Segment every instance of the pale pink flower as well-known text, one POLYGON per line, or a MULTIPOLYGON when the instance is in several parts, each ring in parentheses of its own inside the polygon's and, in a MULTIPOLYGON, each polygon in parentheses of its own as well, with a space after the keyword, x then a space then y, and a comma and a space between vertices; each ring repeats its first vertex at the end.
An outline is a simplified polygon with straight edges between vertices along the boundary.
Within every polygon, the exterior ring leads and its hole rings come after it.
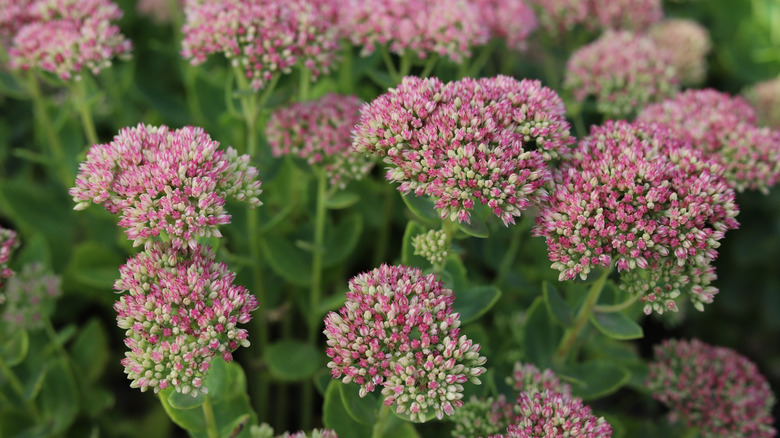
POLYGON ((591 438, 610 438, 612 434, 612 429, 610 425, 604 418, 593 415, 589 406, 583 404, 582 399, 566 394, 558 393, 548 390, 531 390, 521 393, 518 399, 519 411, 519 421, 509 426, 505 435, 496 435, 495 438, 534 438, 538 437, 553 438, 566 438, 570 437, 591 438))
POLYGON ((455 426, 452 432, 453 438, 470 438, 486 436, 496 434, 506 430, 507 426, 515 420, 514 402, 508 402, 503 394, 496 397, 478 398, 473 396, 460 408, 456 410, 451 419, 455 426))
POLYGON ((657 46, 671 54, 672 62, 682 85, 698 85, 704 81, 707 69, 706 57, 711 49, 711 42, 707 29, 693 20, 683 19, 667 19, 653 25, 649 30, 649 35, 657 46))
POLYGON ((672 95, 677 91, 678 80, 670 53, 658 47, 649 37, 625 31, 616 32, 608 31, 595 41, 575 51, 567 63, 564 86, 572 92, 576 100, 583 101, 589 96, 594 96, 598 111, 608 116, 623 117, 639 111, 645 105, 672 95))
POLYGON ((0 45, 5 46, 9 46, 13 37, 15 36, 19 29, 29 22, 32 18, 29 13, 28 6, 36 0, 0 0, 0 45))
POLYGON ((37 68, 53 73, 63 80, 79 79, 84 69, 96 75, 103 69, 110 67, 113 57, 127 57, 131 49, 131 43, 121 34, 118 26, 113 23, 123 16, 120 8, 109 0, 39 0, 30 4, 27 9, 29 22, 20 28, 14 37, 12 46, 9 51, 11 68, 25 70, 37 68))
POLYGON ((545 31, 554 36, 564 34, 570 31, 577 25, 585 23, 591 13, 590 5, 588 0, 529 0, 529 4, 535 8, 541 26, 545 31))
POLYGON ((527 80, 518 81, 505 75, 492 78, 470 79, 444 84, 437 79, 405 78, 399 86, 380 96, 365 107, 355 133, 355 147, 361 152, 372 152, 393 166, 387 171, 387 180, 401 182, 398 190, 404 193, 413 191, 416 196, 431 196, 442 217, 458 222, 469 221, 471 211, 477 202, 485 205, 506 224, 514 223, 514 218, 545 195, 544 185, 549 179, 548 161, 566 154, 571 141, 564 105, 557 94, 537 81, 527 80))
POLYGON ((115 283, 115 290, 125 292, 115 304, 118 326, 126 331, 125 345, 129 348, 122 362, 132 386, 145 391, 150 388, 157 392, 173 385, 177 392, 196 394, 207 391, 202 385, 213 358, 219 355, 226 361, 232 361, 232 353, 240 346, 248 347, 247 330, 237 326, 251 321, 251 313, 259 306, 256 298, 243 287, 234 285, 235 274, 229 271, 223 263, 217 263, 211 248, 197 245, 192 248, 176 249, 167 244, 155 243, 120 267, 120 278, 115 283))
POLYGON ((780 75, 776 78, 760 82, 753 85, 744 91, 743 94, 747 100, 753 107, 761 123, 774 129, 780 129, 780 75))
POLYGON ((538 23, 536 15, 531 7, 524 0, 475 0, 475 4, 482 15, 482 19, 490 30, 491 37, 504 39, 508 48, 518 51, 524 51, 527 47, 527 40, 531 33, 537 29, 538 23))
POLYGON ((480 385, 479 376, 485 372, 485 357, 479 355, 480 346, 460 333, 459 313, 453 312, 454 295, 432 274, 425 276, 419 268, 383 265, 378 268, 355 277, 350 281, 346 304, 337 312, 331 312, 325 317, 326 353, 332 360, 328 363, 332 376, 346 383, 354 382, 360 385, 361 397, 381 386, 385 405, 396 405, 396 412, 408 415, 413 421, 425 422, 429 413, 434 413, 440 420, 445 415, 453 415, 454 409, 463 405, 463 384, 469 381, 480 385))
MULTIPOLYGON (((136 4, 136 8, 139 14, 151 18, 154 22, 159 24, 171 22, 173 15, 173 11, 171 11, 171 0, 138 0, 136 4)), ((175 0, 178 5, 183 6, 186 0, 175 0)))
POLYGON ((655 346, 655 359, 649 366, 649 372, 646 383, 654 397, 670 409, 668 416, 671 421, 698 428, 700 436, 707 438, 767 438, 776 436, 777 432, 773 425, 772 408, 775 403, 775 398, 767 381, 753 362, 732 349, 709 345, 696 339, 688 340, 669 339, 655 346))
POLYGON ((266 135, 274 156, 293 155, 306 160, 310 165, 323 166, 327 174, 331 185, 343 188, 350 180, 359 180, 369 172, 373 166, 373 162, 363 154, 357 153, 352 147, 352 131, 360 119, 360 110, 362 103, 356 96, 343 96, 330 93, 317 100, 295 103, 276 109, 272 114, 266 128, 266 135))
POLYGON ((140 124, 134 128, 125 128, 108 144, 93 145, 88 152, 86 161, 81 164, 75 187, 68 192, 77 204, 75 209, 80 210, 94 203, 103 205, 109 212, 121 214, 119 223, 136 246, 157 239, 168 241, 176 248, 184 246, 194 247, 199 237, 221 236, 217 226, 230 222, 230 216, 224 209, 225 201, 229 198, 249 203, 253 207, 261 204, 257 197, 261 192, 256 168, 249 166, 249 155, 239 156, 233 148, 219 149, 219 143, 213 140, 199 127, 186 127, 172 131, 166 126, 155 127, 140 124))
MULTIPOLYGON (((4 280, 13 276, 15 272, 8 266, 12 253, 19 247, 20 243, 14 230, 6 229, 0 226, 0 292, 4 286, 4 280)), ((3 298, 1 293, 0 298, 3 298)), ((3 301, 0 299, 0 303, 3 301)))
POLYGON ((727 230, 737 228, 735 194, 722 175, 724 169, 659 126, 608 121, 604 126, 594 126, 589 136, 581 140, 572 160, 565 162, 554 174, 554 190, 538 216, 535 234, 546 237, 552 267, 560 271, 560 281, 587 277, 592 268, 616 266, 626 287, 645 302, 645 313, 677 309, 674 299, 687 290, 695 307, 702 311, 702 303, 710 302, 717 289, 708 285, 714 276, 710 263, 716 258, 719 243, 727 230), (653 283, 645 278, 646 274, 662 276, 675 275, 676 283, 653 283))
MULTIPOLYGON (((590 15, 595 17, 600 29, 628 30, 639 32, 647 30, 653 24, 661 20, 663 16, 662 0, 589 0, 589 6, 591 11, 590 15)), ((589 21, 588 24, 592 27, 593 23, 589 21)))
POLYGON ((243 74, 255 91, 265 87, 276 74, 290 73, 293 66, 309 69, 313 80, 329 71, 339 46, 335 5, 331 0, 186 0, 184 34, 182 55, 194 65, 202 64, 212 54, 221 53, 243 74))

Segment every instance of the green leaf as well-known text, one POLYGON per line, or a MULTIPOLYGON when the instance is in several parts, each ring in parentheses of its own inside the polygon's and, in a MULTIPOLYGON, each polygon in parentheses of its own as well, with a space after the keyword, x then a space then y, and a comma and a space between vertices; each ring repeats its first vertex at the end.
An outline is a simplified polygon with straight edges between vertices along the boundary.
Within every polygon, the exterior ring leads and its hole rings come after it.
POLYGON ((65 345, 69 340, 75 336, 77 332, 77 328, 75 324, 68 324, 57 332, 55 337, 51 341, 43 350, 44 354, 48 354, 65 345))
POLYGON ((358 242, 363 230, 363 225, 362 216, 356 213, 349 216, 339 222, 335 229, 327 230, 325 245, 326 251, 324 255, 323 264, 326 267, 334 266, 344 261, 353 251, 358 242))
POLYGON ((29 340, 28 333, 22 329, 16 329, 11 333, 10 338, 1 343, 0 344, 0 355, 8 366, 12 367, 22 362, 26 356, 29 348, 29 340))
POLYGON ((16 99, 23 99, 27 98, 27 92, 23 86, 19 82, 16 77, 6 70, 0 70, 0 93, 10 96, 16 99))
POLYGON ((357 203, 360 199, 360 197, 357 193, 343 190, 340 190, 326 200, 326 208, 333 210, 342 209, 347 208, 357 203))
POLYGON ((177 425, 191 433, 204 432, 206 429, 205 420, 201 409, 188 409, 184 410, 173 407, 169 401, 171 396, 177 393, 172 386, 158 393, 162 405, 170 419, 177 425))
POLYGON ((556 287, 547 281, 544 281, 542 286, 546 306, 555 321, 565 327, 570 327, 573 322, 573 312, 564 299, 556 287))
POLYGON ((44 266, 51 267, 51 254, 45 238, 42 233, 36 233, 30 238, 24 241, 24 244, 17 255, 13 257, 14 263, 17 266, 22 267, 28 264, 35 263, 42 263, 44 266))
POLYGON ((438 212, 434 207, 433 201, 428 196, 417 196, 413 193, 409 193, 402 196, 403 201, 412 213, 425 224, 432 227, 437 227, 441 222, 440 216, 438 212))
POLYGON ((373 394, 369 393, 362 399, 359 395, 359 386, 355 384, 342 384, 339 385, 344 406, 349 415, 356 421, 362 424, 369 425, 373 425, 377 420, 377 409, 378 403, 377 399, 373 394))
POLYGON ((110 352, 108 337, 104 328, 98 318, 92 318, 80 330, 70 349, 72 361, 75 369, 79 370, 78 374, 81 380, 87 384, 91 384, 98 380, 104 371, 109 359, 109 350, 110 352))
POLYGON ((108 409, 114 406, 115 402, 115 397, 113 393, 101 387, 94 387, 82 393, 83 395, 82 405, 85 411, 90 418, 97 418, 108 409))
POLYGON ((424 258, 414 254, 414 248, 412 244, 412 240, 414 237, 427 231, 425 227, 419 223, 413 220, 408 222, 402 241, 402 247, 401 262, 403 265, 422 268, 427 268, 431 264, 424 258))
POLYGON ((92 241, 88 241, 78 245, 75 249, 66 272, 81 284, 99 289, 112 290, 114 283, 119 276, 119 272, 118 268, 123 262, 116 252, 105 245, 92 241))
POLYGON ((342 293, 337 293, 321 300, 317 310, 319 315, 325 315, 330 312, 341 308, 344 304, 346 300, 346 294, 342 293))
POLYGON ((499 299, 501 295, 500 291, 497 287, 490 285, 473 287, 456 293, 456 298, 453 304, 453 309, 460 314, 460 318, 463 324, 473 321, 480 317, 493 307, 499 299))
POLYGON ((472 214, 469 222, 458 222, 458 229, 462 231, 468 235, 480 238, 485 238, 489 237, 489 231, 487 226, 484 220, 477 216, 472 214))
POLYGON ((577 364, 560 371, 561 376, 570 376, 582 382, 581 384, 574 383, 572 386, 573 393, 585 400, 600 398, 612 393, 616 391, 628 382, 630 378, 630 374, 628 370, 623 367, 610 362, 599 360, 593 360, 581 364, 577 364))
POLYGON ((212 360, 205 379, 204 384, 208 390, 208 397, 214 402, 220 401, 222 397, 226 395, 225 392, 231 388, 231 385, 235 385, 235 376, 231 375, 230 371, 234 369, 235 364, 230 366, 220 357, 216 357, 212 360))
POLYGON ((295 341, 279 341, 268 346, 264 358, 272 374, 281 380, 290 381, 296 381, 305 379, 310 377, 316 372, 320 365, 320 350, 306 343, 295 341))
POLYGON ((447 257, 443 271, 450 274, 450 282, 445 282, 445 286, 449 288, 455 292, 457 297, 459 292, 464 291, 468 286, 467 274, 466 269, 461 259, 456 255, 451 255, 447 257))
POLYGON ((51 435, 57 435, 66 430, 73 422, 78 411, 77 387, 73 376, 64 359, 53 359, 49 364, 39 398, 44 416, 49 419, 51 427, 50 431, 51 435))
POLYGON ((39 394, 44 382, 47 370, 47 367, 45 363, 38 365, 38 368, 31 373, 31 377, 27 377, 25 384, 24 396, 26 400, 34 400, 39 394))
POLYGON ((562 327, 554 322, 550 316, 544 303, 543 297, 537 297, 529 308, 523 330, 523 346, 526 359, 541 368, 546 368, 551 366, 559 343, 563 335, 563 331, 562 327))
POLYGON ((396 416, 390 416, 383 426, 381 436, 384 438, 419 438, 420 436, 412 423, 403 420, 396 416))
POLYGON ((316 371, 312 379, 316 388, 320 394, 324 397, 324 396, 329 384, 333 379, 330 373, 330 369, 326 368, 321 368, 317 371, 316 371))
POLYGON ((187 410, 199 407, 205 402, 208 395, 200 391, 195 392, 191 391, 190 393, 185 394, 174 390, 170 395, 167 401, 171 407, 180 410, 187 410))
POLYGON ((594 312, 590 318, 591 323, 603 334, 611 338, 621 340, 626 340, 639 339, 643 337, 643 330, 637 323, 622 313, 617 312, 605 313, 594 312))
POLYGON ((325 394, 323 406, 323 422, 326 428, 334 430, 340 438, 365 438, 372 436, 372 428, 358 422, 351 417, 345 408, 341 394, 340 386, 344 383, 334 380, 329 384, 325 394))
POLYGON ((311 255, 291 244, 284 236, 273 234, 267 234, 261 240, 261 245, 265 258, 273 270, 280 276, 291 283, 300 286, 308 286, 310 282, 311 270, 311 255))

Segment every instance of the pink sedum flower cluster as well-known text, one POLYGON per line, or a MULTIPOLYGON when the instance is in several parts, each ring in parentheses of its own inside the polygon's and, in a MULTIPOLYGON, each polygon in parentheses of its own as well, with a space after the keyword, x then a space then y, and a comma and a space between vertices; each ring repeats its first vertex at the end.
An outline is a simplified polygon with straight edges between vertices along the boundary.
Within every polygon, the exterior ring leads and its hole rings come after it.
POLYGON ((182 55, 195 65, 205 62, 208 56, 221 52, 236 70, 241 72, 255 91, 263 88, 275 75, 289 73, 293 66, 309 69, 313 81, 321 74, 327 74, 338 50, 338 34, 335 4, 329 0, 187 0, 185 6, 185 19, 182 55))
POLYGON ((769 80, 760 82, 753 85, 744 91, 745 98, 753 107, 761 123, 774 129, 780 129, 780 76, 769 80))
POLYGON ((638 115, 637 120, 664 125, 676 135, 688 140, 706 156, 719 162, 725 168, 725 177, 736 190, 759 190, 765 193, 780 180, 780 132, 764 127, 756 127, 756 114, 744 99, 709 89, 704 90, 689 90, 663 102, 648 106, 638 115))
POLYGON ((570 385, 562 382, 554 373, 551 369, 539 370, 535 365, 528 363, 516 362, 514 366, 513 373, 511 377, 506 380, 512 387, 512 388, 520 392, 535 390, 540 391, 547 390, 568 395, 572 394, 570 385))
POLYGON ((491 438, 558 438, 579 437, 584 438, 608 438, 612 436, 612 429, 609 423, 605 421, 603 417, 597 417, 593 415, 589 406, 583 404, 581 399, 569 395, 546 390, 530 390, 520 394, 517 401, 518 405, 519 419, 516 423, 509 425, 505 434, 495 435, 491 438))
POLYGON ((487 370, 482 366, 487 359, 479 354, 480 346, 460 333, 460 318, 452 309, 455 296, 433 275, 423 275, 421 269, 402 266, 383 266, 355 277, 350 281, 346 304, 337 313, 331 312, 325 317, 326 353, 332 360, 328 363, 332 376, 346 383, 354 382, 360 385, 361 397, 381 386, 385 405, 395 405, 398 413, 407 415, 414 421, 423 422, 433 413, 441 420, 445 414, 452 415, 455 409, 463 405, 463 384, 469 381, 480 385, 479 377, 487 370))
MULTIPOLYGON (((174 11, 171 10, 171 6, 172 2, 169 0, 138 0, 136 4, 136 9, 140 15, 147 16, 153 21, 158 24, 169 23, 173 20, 173 15, 174 11)), ((176 0, 176 4, 183 6, 186 0, 176 0)))
POLYGON ((701 84, 706 76, 707 66, 706 57, 711 49, 711 42, 707 29, 693 20, 683 19, 667 19, 654 24, 647 33, 658 47, 670 53, 672 62, 680 80, 681 84, 691 86, 701 84))
POLYGON ((611 117, 625 117, 639 110, 648 103, 660 100, 675 93, 679 82, 673 63, 671 54, 657 46, 649 37, 625 31, 608 31, 595 41, 575 51, 567 63, 564 83, 564 87, 572 92, 576 100, 583 101, 589 96, 595 96, 597 111, 611 117))
POLYGON ((350 180, 359 180, 369 172, 374 163, 363 154, 357 153, 352 147, 352 130, 359 121, 362 103, 356 96, 344 96, 330 93, 314 101, 294 103, 274 111, 266 127, 266 135, 274 156, 293 155, 304 159, 311 165, 322 166, 326 172, 331 185, 343 188, 350 180))
POLYGON ((177 248, 161 243, 155 243, 120 267, 120 277, 115 284, 115 290, 126 293, 114 305, 117 315, 118 326, 126 331, 125 345, 130 348, 122 362, 132 387, 145 391, 150 388, 157 392, 171 386, 179 392, 196 394, 207 390, 202 385, 213 358, 219 355, 226 361, 232 361, 232 352, 240 346, 248 347, 247 330, 237 326, 251 321, 251 312, 258 307, 257 299, 241 286, 234 285, 235 274, 229 271, 223 263, 217 263, 211 249, 205 246, 197 245, 192 248, 177 248))
POLYGON ((225 201, 229 198, 249 203, 253 207, 261 204, 258 197, 261 192, 256 168, 249 166, 249 155, 239 156, 233 148, 218 149, 219 143, 213 140, 199 127, 186 127, 172 131, 164 125, 159 127, 139 124, 136 128, 123 128, 111 143, 91 146, 86 161, 81 164, 75 187, 68 191, 76 203, 76 210, 84 209, 92 203, 102 204, 109 212, 121 214, 119 223, 136 246, 144 243, 148 245, 156 238, 170 241, 174 248, 186 246, 194 247, 200 237, 221 236, 217 226, 230 222, 230 216, 224 209, 225 201))
POLYGON ((669 421, 681 423, 688 427, 697 427, 701 436, 705 438, 767 438, 776 436, 777 432, 773 425, 772 408, 775 403, 775 398, 766 379, 750 360, 731 349, 709 345, 696 339, 690 341, 670 339, 655 347, 655 360, 649 366, 649 374, 645 384, 653 392, 653 397, 669 407, 669 421))
POLYGON ((21 28, 31 20, 28 9, 29 5, 37 0, 0 0, 0 46, 4 46, 7 48, 10 44, 12 39, 21 28))
MULTIPOLYGON (((14 230, 7 229, 0 226, 0 293, 4 285, 4 281, 14 275, 14 271, 8 266, 12 253, 19 247, 20 243, 18 239, 17 234, 14 230)), ((2 303, 2 294, 0 294, 0 303, 2 303)))
POLYGON ((27 5, 26 16, 29 21, 18 29, 9 52, 11 69, 28 70, 38 68, 53 73, 63 80, 78 79, 85 69, 96 75, 103 69, 109 67, 113 58, 128 56, 131 49, 131 43, 120 32, 119 27, 112 23, 122 17, 122 11, 117 5, 109 0, 37 0, 27 5))
POLYGON ((524 0, 473 0, 482 15, 482 19, 489 29, 492 37, 504 39, 508 48, 518 51, 524 51, 527 47, 527 39, 539 26, 536 15, 531 7, 524 0))
POLYGON ((589 136, 581 140, 572 160, 565 163, 554 175, 555 188, 537 219, 535 234, 546 238, 552 268, 560 271, 560 280, 585 279, 593 268, 616 266, 627 289, 641 298, 646 313, 677 309, 675 299, 686 290, 694 306, 701 311, 718 290, 708 284, 715 278, 711 263, 716 257, 719 243, 727 230, 737 228, 735 194, 722 176, 722 167, 679 140, 660 126, 608 121, 605 125, 593 127, 589 136))
POLYGON ((487 25, 480 20, 481 15, 477 5, 470 0, 346 0, 339 6, 339 16, 340 28, 344 38, 348 39, 355 45, 362 47, 362 54, 367 55, 375 51, 380 46, 385 46, 392 52, 402 56, 407 51, 421 58, 437 55, 448 58, 454 62, 459 63, 471 56, 470 48, 486 43, 490 33, 487 25))
POLYGON ((528 0, 536 9, 542 27, 548 32, 554 35, 564 34, 570 31, 577 25, 582 25, 591 30, 630 30, 640 32, 645 30, 663 17, 662 0, 528 0))
POLYGON ((30 330, 41 329, 53 311, 54 303, 58 297, 62 295, 61 278, 46 271, 42 264, 36 262, 24 266, 18 274, 10 278, 0 293, 0 303, 5 301, 2 314, 2 320, 12 330, 30 330))
POLYGON ((404 193, 413 192, 417 196, 431 196, 442 218, 460 222, 469 221, 471 211, 477 202, 486 206, 506 224, 514 223, 514 218, 545 195, 544 185, 550 180, 548 161, 566 154, 571 139, 562 101, 554 91, 533 80, 518 81, 505 75, 492 78, 466 79, 445 84, 435 78, 425 79, 408 77, 396 88, 378 97, 363 109, 360 124, 356 127, 354 144, 359 152, 369 152, 384 158, 385 162, 392 165, 387 174, 387 180, 401 183, 398 190, 404 193))

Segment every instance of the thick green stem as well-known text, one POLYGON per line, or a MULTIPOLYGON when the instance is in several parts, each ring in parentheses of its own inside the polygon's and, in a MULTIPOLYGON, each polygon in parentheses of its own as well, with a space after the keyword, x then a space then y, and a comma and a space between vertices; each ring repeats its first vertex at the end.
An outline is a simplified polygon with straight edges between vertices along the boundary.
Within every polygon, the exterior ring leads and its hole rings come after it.
POLYGON ((555 360, 559 363, 563 363, 566 359, 582 330, 585 326, 591 315, 606 282, 611 269, 606 269, 591 287, 585 299, 576 316, 572 326, 566 330, 557 350, 555 360))
POLYGON ((5 375, 12 387, 12 388, 17 395, 24 403, 26 408, 34 419, 38 424, 42 424, 42 417, 36 405, 25 397, 25 392, 22 384, 18 377, 2 358, 0 356, 0 370, 5 375))
POLYGON ((412 57, 415 55, 410 50, 406 50, 401 57, 401 61, 399 71, 399 75, 401 79, 409 74, 411 70, 412 64, 412 57))
POLYGON ((308 340, 313 345, 316 341, 320 322, 318 308, 322 293, 322 278, 325 234, 327 187, 327 175, 323 168, 316 168, 317 180, 317 191, 315 217, 315 230, 313 246, 314 248, 312 263, 312 272, 310 292, 309 307, 310 311, 309 318, 309 333, 308 340))
POLYGON ((299 71, 298 97, 298 101, 303 102, 309 100, 311 84, 312 81, 311 76, 311 72, 307 67, 301 66, 298 71, 299 71))
POLYGON ((633 295, 627 300, 621 303, 616 304, 612 305, 596 305, 593 310, 600 313, 612 313, 619 312, 628 308, 632 306, 637 300, 639 296, 637 295, 633 295))
POLYGON ((436 65, 438 61, 439 57, 438 55, 434 54, 435 55, 431 55, 426 64, 420 75, 420 77, 424 78, 429 76, 436 65))
POLYGON ((371 438, 381 438, 386 427, 386 423, 390 415, 390 410, 389 406, 383 404, 379 412, 377 421, 374 425, 371 438))
POLYGON ((494 51, 498 42, 498 38, 493 38, 486 46, 482 47, 479 54, 470 64, 468 71, 468 77, 476 77, 487 63, 494 51))
POLYGON ((374 248, 373 266, 377 266, 384 261, 387 254, 387 250, 393 218, 394 207, 396 198, 396 188, 392 185, 386 183, 382 185, 385 199, 384 200, 382 221, 377 238, 376 244, 374 248))
MULTIPOLYGON (((267 304, 262 273, 262 262, 259 239, 258 221, 258 213, 257 209, 249 209, 247 221, 250 254, 253 261, 254 266, 252 270, 253 284, 253 292, 261 306, 255 319, 255 331, 259 338, 259 346, 262 355, 266 352, 269 341, 269 333, 267 322, 265 307, 267 304)), ((258 414, 262 420, 268 418, 270 404, 270 381, 266 378, 260 378, 259 387, 258 414)))
POLYGON ((402 76, 400 76, 396 68, 389 51, 386 46, 382 45, 380 49, 381 53, 387 69, 394 83, 398 84, 401 82, 402 76))
POLYGON ((52 122, 47 111, 46 104, 36 77, 31 71, 28 76, 28 87, 33 99, 33 108, 35 119, 39 122, 43 129, 54 163, 58 168, 62 181, 66 187, 70 187, 73 183, 75 176, 70 174, 65 159, 62 143, 55 130, 52 122))
POLYGON ((516 256, 523 238, 523 234, 530 226, 532 222, 532 218, 521 217, 518 224, 515 225, 512 234, 511 240, 508 248, 499 266, 499 268, 494 281, 494 284, 501 285, 515 262, 516 256))
POLYGON ((342 59, 341 64, 338 70, 339 84, 339 88, 340 92, 348 95, 354 94, 353 67, 353 48, 348 42, 344 41, 342 44, 342 59))
POLYGON ((219 438, 219 434, 210 397, 207 396, 203 404, 201 405, 204 416, 207 429, 207 434, 209 438, 219 438))
POLYGON ((83 129, 87 138, 89 145, 93 145, 98 144, 98 138, 92 114, 89 106, 87 93, 86 78, 82 78, 79 80, 74 81, 72 88, 73 99, 79 113, 83 129))

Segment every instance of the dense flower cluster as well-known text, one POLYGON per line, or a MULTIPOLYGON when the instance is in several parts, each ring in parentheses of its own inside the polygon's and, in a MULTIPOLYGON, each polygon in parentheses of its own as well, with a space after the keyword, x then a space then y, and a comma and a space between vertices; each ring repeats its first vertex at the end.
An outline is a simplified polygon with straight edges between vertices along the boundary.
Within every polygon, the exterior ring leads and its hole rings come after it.
POLYGON ((434 266, 442 266, 450 250, 446 232, 443 230, 429 230, 428 232, 417 235, 412 238, 412 245, 414 249, 414 254, 422 256, 434 266))
POLYGON ((660 20, 663 16, 662 2, 658 0, 528 0, 536 8, 542 28, 554 35, 564 34, 571 30, 577 25, 583 25, 590 30, 607 29, 621 29, 637 31, 644 31, 652 24, 660 20))
POLYGON ((565 163, 554 176, 555 188, 537 219, 535 234, 546 237, 552 267, 560 271, 560 280, 569 280, 579 276, 584 279, 595 266, 614 267, 623 272, 625 285, 646 282, 645 275, 652 275, 657 283, 652 290, 634 289, 645 304, 645 312, 662 311, 658 304, 659 296, 665 298, 664 305, 671 310, 677 309, 672 299, 679 295, 683 285, 697 309, 711 300, 717 289, 708 285, 714 277, 711 266, 725 232, 738 226, 734 192, 722 176, 723 168, 658 126, 609 121, 603 126, 594 126, 589 136, 581 140, 572 160, 565 163))
POLYGON ((118 326, 126 331, 125 345, 130 349, 122 362, 132 386, 144 391, 151 388, 156 392, 172 385, 179 392, 196 394, 207 389, 201 385, 213 358, 219 355, 226 361, 232 360, 232 352, 240 346, 248 347, 247 331, 237 326, 251 321, 251 312, 258 307, 257 299, 241 286, 234 285, 235 274, 227 270, 224 264, 216 262, 213 252, 206 246, 197 245, 192 248, 176 248, 162 243, 155 243, 120 267, 120 277, 115 284, 116 290, 125 292, 115 304, 118 326))
POLYGON ((609 116, 624 117, 635 112, 648 103, 662 99, 676 92, 678 81, 670 53, 659 48, 649 37, 624 31, 618 32, 608 31, 595 41, 575 51, 567 63, 564 87, 572 91, 575 98, 580 101, 591 95, 595 97, 598 111, 609 116))
POLYGON ((36 0, 0 0, 0 46, 8 46, 12 38, 19 30, 22 27, 30 21, 32 17, 29 17, 28 6, 36 0))
POLYGON ((436 55, 448 58, 458 63, 471 56, 470 48, 487 42, 489 31, 487 25, 480 20, 480 13, 476 4, 469 0, 345 0, 339 8, 340 27, 344 37, 356 45, 362 47, 362 55, 368 55, 379 47, 386 45, 392 52, 402 55, 408 51, 420 58, 436 55))
MULTIPOLYGON (((138 0, 136 4, 136 8, 139 14, 142 15, 147 16, 157 23, 167 23, 171 22, 173 13, 171 9, 172 2, 169 0, 138 0)), ((186 0, 176 0, 176 4, 183 5, 186 0)))
POLYGON ((708 88, 707 90, 689 90, 663 102, 648 106, 638 115, 637 120, 646 122, 663 124, 676 135, 687 139, 707 156, 721 163, 725 170, 725 176, 731 185, 741 192, 746 189, 759 190, 765 193, 780 180, 780 132, 755 126, 756 116, 749 104, 739 97, 733 97, 708 88))
POLYGON ((252 425, 250 431, 250 436, 253 438, 330 438, 338 438, 338 437, 335 431, 328 429, 313 429, 310 434, 300 431, 294 433, 286 432, 280 435, 276 435, 273 428, 265 422, 260 425, 252 425))
POLYGON ((474 0, 484 22, 490 30, 491 36, 505 40, 507 47, 519 51, 525 50, 527 45, 526 41, 531 33, 537 29, 538 23, 536 16, 532 8, 522 0, 474 0))
POLYGON ((455 424, 452 433, 453 438, 470 438, 487 436, 497 434, 505 430, 509 424, 514 421, 515 416, 513 403, 509 403, 503 394, 496 398, 491 397, 483 398, 479 398, 472 396, 463 406, 454 413, 452 420, 455 424))
POLYGON ((493 438, 535 438, 539 437, 554 438, 578 437, 585 438, 608 438, 612 436, 612 429, 609 423, 602 417, 594 417, 589 406, 583 404, 581 399, 565 394, 558 393, 548 390, 531 390, 521 393, 518 399, 519 420, 507 428, 506 434, 493 436, 493 438))
POLYGON ((277 74, 290 72, 292 67, 296 65, 309 70, 313 80, 320 75, 328 73, 338 48, 338 36, 335 4, 327 0, 308 1, 304 0, 187 0, 185 7, 184 37, 182 55, 194 65, 203 63, 210 54, 221 53, 244 75, 254 90, 260 90, 277 74))
POLYGON ((655 347, 655 361, 649 364, 649 373, 646 383, 655 398, 669 407, 670 421, 682 423, 689 427, 697 427, 703 438, 729 438, 733 437, 754 438, 774 437, 777 433, 773 426, 772 408, 775 402, 775 398, 766 379, 750 360, 731 349, 709 345, 696 339, 690 341, 669 339, 655 347))
POLYGON ((62 293, 60 286, 61 281, 59 277, 47 272, 41 263, 32 263, 24 266, 18 274, 10 278, 3 290, 4 297, 0 302, 5 301, 2 318, 5 323, 15 329, 22 329, 26 330, 43 328, 46 320, 53 310, 53 303, 62 293))
POLYGON ((355 133, 355 146, 360 153, 367 151, 384 158, 387 163, 393 165, 387 172, 387 180, 401 183, 397 190, 432 197, 441 217, 460 222, 469 220, 475 201, 488 206, 505 224, 514 223, 514 219, 525 209, 545 195, 544 184, 550 180, 547 161, 567 153, 571 139, 562 101, 555 92, 532 80, 518 81, 505 75, 493 78, 467 79, 445 84, 437 79, 405 78, 399 86, 380 96, 364 108, 355 133))
POLYGON ((355 277, 350 281, 346 304, 336 313, 331 311, 325 319, 326 353, 332 360, 328 365, 334 378, 339 378, 345 383, 354 382, 360 385, 361 397, 381 385, 385 405, 396 405, 396 411, 410 416, 413 421, 425 421, 429 413, 434 413, 440 419, 445 415, 452 415, 455 408, 463 405, 463 384, 469 381, 479 385, 479 376, 485 372, 485 358, 479 355, 480 346, 460 334, 459 314, 453 312, 452 307, 455 297, 433 274, 424 276, 420 269, 403 266, 383 266, 355 277))
POLYGON ((745 90, 744 95, 753 107, 761 123, 775 129, 780 129, 780 75, 777 78, 757 83, 745 90))
POLYGON ((682 85, 698 85, 704 81, 707 69, 706 57, 711 48, 711 44, 708 31, 702 26, 694 21, 686 19, 667 19, 652 26, 649 31, 649 35, 657 46, 671 54, 672 62, 682 85))
POLYGON ((97 75, 101 70, 110 66, 112 58, 129 54, 132 45, 120 32, 119 27, 111 23, 122 17, 122 10, 110 0, 38 0, 28 5, 26 12, 29 22, 18 29, 9 52, 11 68, 25 70, 37 68, 50 72, 65 80, 78 79, 84 68, 97 75))
POLYGON ((248 202, 252 206, 261 205, 257 197, 261 191, 256 168, 249 166, 248 155, 238 156, 234 149, 218 150, 219 143, 212 140, 200 127, 186 127, 172 131, 166 126, 155 127, 140 124, 136 127, 122 129, 112 142, 91 147, 76 179, 76 186, 68 191, 75 201, 77 210, 86 208, 91 202, 104 205, 109 212, 122 214, 119 225, 125 228, 127 236, 137 245, 151 242, 155 237, 170 241, 174 247, 195 246, 198 237, 220 236, 218 225, 229 223, 230 215, 223 209, 227 198, 248 202))
POLYGON ((360 179, 369 172, 374 163, 363 154, 357 153, 352 147, 352 130, 360 119, 361 100, 354 96, 343 96, 330 93, 314 101, 294 103, 274 111, 266 127, 266 135, 274 156, 287 155, 294 155, 307 160, 309 164, 323 166, 332 185, 344 188, 347 182, 360 179))
POLYGON ((516 362, 514 366, 513 373, 511 377, 506 380, 515 390, 521 392, 535 390, 539 391, 548 390, 567 395, 571 394, 571 386, 562 382, 554 373, 551 369, 539 370, 535 365, 528 363, 516 362))
MULTIPOLYGON (((1 292, 4 285, 4 280, 13 276, 14 272, 8 265, 12 254, 15 249, 19 247, 20 243, 17 237, 17 233, 12 230, 4 228, 0 226, 0 292, 1 292)), ((0 294, 0 303, 2 303, 2 292, 0 294)))

